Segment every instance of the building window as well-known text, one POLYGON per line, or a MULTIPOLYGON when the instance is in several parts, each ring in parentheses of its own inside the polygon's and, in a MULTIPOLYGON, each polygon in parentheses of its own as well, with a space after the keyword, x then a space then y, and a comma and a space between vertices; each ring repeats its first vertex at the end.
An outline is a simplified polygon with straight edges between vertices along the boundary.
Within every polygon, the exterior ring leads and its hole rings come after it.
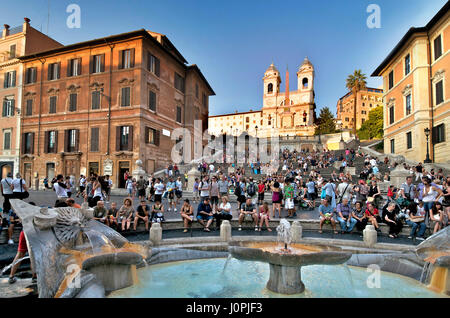
POLYGON ((56 106, 57 98, 56 96, 52 96, 50 97, 49 106, 49 113, 51 114, 56 113, 56 106))
POLYGON ((389 109, 389 124, 393 124, 395 120, 394 117, 394 106, 391 106, 389 109))
POLYGON ((24 133, 23 145, 23 150, 25 154, 32 154, 34 151, 34 133, 24 133))
POLYGON ((91 63, 90 67, 91 73, 99 73, 104 72, 104 66, 105 54, 98 54, 100 55, 95 55, 91 57, 91 63))
POLYGON ((65 144, 65 152, 74 152, 78 151, 78 139, 79 131, 75 129, 65 130, 65 139, 66 137, 65 144))
POLYGON ((410 115, 411 113, 411 94, 408 94, 405 98, 405 105, 406 107, 405 112, 406 116, 410 115))
POLYGON ((146 137, 145 139, 147 144, 155 144, 153 145, 159 146, 159 131, 152 128, 146 127, 146 137))
POLYGON ((48 65, 48 80, 55 80, 60 78, 60 64, 59 62, 57 63, 52 63, 48 65))
POLYGON ((9 55, 9 59, 12 59, 16 57, 16 46, 15 44, 10 46, 9 55))
POLYGON ((303 78, 302 83, 304 89, 308 88, 308 79, 307 78, 303 78))
POLYGON ((409 74, 410 72, 410 66, 411 68, 410 61, 410 54, 407 54, 405 58, 405 76, 409 74))
POLYGON ((99 150, 99 128, 97 127, 95 128, 91 128, 91 143, 90 148, 91 152, 98 152, 99 150))
POLYGON ((154 74, 159 77, 160 75, 160 60, 156 57, 151 54, 152 53, 148 53, 148 62, 147 69, 154 74))
POLYGON ((406 134, 407 148, 407 149, 411 149, 412 147, 412 134, 413 133, 409 132, 406 134))
POLYGON ((267 90, 268 94, 269 94, 273 92, 273 85, 274 84, 270 83, 268 85, 268 92, 267 90))
POLYGON ((349 122, 349 118, 347 116, 345 119, 346 122, 349 122))
POLYGON ((28 99, 26 102, 26 109, 25 116, 30 116, 32 115, 33 101, 32 99, 28 99))
POLYGON ((4 131, 3 145, 3 149, 6 150, 10 150, 11 148, 11 132, 9 131, 4 131))
POLYGON ((134 66, 135 53, 135 49, 133 48, 134 49, 129 49, 120 51, 119 54, 120 54, 119 59, 119 69, 124 69, 133 68, 134 66))
POLYGON ((395 154, 395 139, 391 139, 390 142, 390 150, 392 154, 395 154))
POLYGON ((35 83, 37 79, 37 68, 35 67, 30 67, 32 68, 27 68, 25 74, 25 84, 35 83))
POLYGON ((133 141, 133 127, 131 126, 118 126, 117 129, 117 150, 122 150, 132 151, 133 141))
POLYGON ((361 124, 362 124, 366 121, 365 120, 363 117, 361 120, 361 124))
POLYGON ((208 99, 206 94, 204 92, 202 95, 202 105, 206 108, 208 103, 208 99))
POLYGON ((3 117, 12 117, 14 116, 15 108, 15 100, 13 99, 7 99, 3 101, 2 116, 3 117))
POLYGON ((16 87, 16 71, 12 71, 10 72, 6 72, 4 75, 4 88, 16 87))
POLYGON ((132 105, 130 103, 130 87, 123 87, 121 90, 121 106, 123 107, 132 105))
POLYGON ((81 75, 81 58, 75 58, 77 59, 72 59, 68 61, 67 76, 70 77, 77 76, 81 75))
POLYGON ((439 125, 433 128, 432 140, 433 144, 437 144, 445 141, 445 127, 444 123, 439 125))
POLYGON ((443 79, 435 84, 436 96, 436 105, 438 105, 444 102, 443 89, 443 79))
POLYGON ((437 60, 442 54, 442 48, 441 35, 439 35, 434 41, 434 59, 437 60))
POLYGON ((174 81, 174 85, 176 89, 184 93, 185 85, 184 78, 182 76, 175 72, 174 81))
POLYGON ((177 106, 176 109, 176 120, 178 123, 182 123, 182 108, 179 106, 177 106))
POLYGON ((69 96, 69 111, 72 112, 77 110, 77 93, 71 93, 69 96))
POLYGON ((393 70, 389 73, 388 78, 388 88, 389 90, 393 88, 394 84, 394 72, 393 70))
POLYGON ((157 105, 156 93, 150 90, 149 91, 149 109, 155 112, 156 112, 156 103, 157 105))
POLYGON ((45 134, 45 139, 44 152, 47 153, 57 153, 57 131, 47 131, 45 134))
POLYGON ((100 109, 101 94, 100 91, 92 91, 91 96, 91 106, 92 110, 95 110, 100 109))

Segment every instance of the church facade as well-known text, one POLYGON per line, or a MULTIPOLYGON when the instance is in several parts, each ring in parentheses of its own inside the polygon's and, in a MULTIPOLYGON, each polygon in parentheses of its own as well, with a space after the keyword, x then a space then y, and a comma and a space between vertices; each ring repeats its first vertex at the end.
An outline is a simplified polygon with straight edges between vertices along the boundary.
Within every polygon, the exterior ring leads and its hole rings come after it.
POLYGON ((264 74, 263 81, 264 85, 263 100, 263 106, 261 110, 212 116, 209 117, 208 131, 212 135, 216 136, 225 134, 237 136, 245 132, 252 136, 263 138, 274 136, 288 137, 301 136, 313 136, 315 128, 315 119, 314 82, 315 71, 311 62, 306 57, 302 64, 298 69, 297 74, 297 90, 289 91, 289 73, 287 69, 286 74, 286 89, 284 93, 280 91, 281 78, 280 73, 273 63, 269 67, 264 74))

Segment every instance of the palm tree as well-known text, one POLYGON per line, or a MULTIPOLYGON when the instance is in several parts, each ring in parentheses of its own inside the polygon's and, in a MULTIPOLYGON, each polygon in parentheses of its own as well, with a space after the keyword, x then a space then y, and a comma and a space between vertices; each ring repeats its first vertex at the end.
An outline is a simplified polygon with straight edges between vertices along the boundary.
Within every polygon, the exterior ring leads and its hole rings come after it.
POLYGON ((357 95, 358 91, 365 89, 367 84, 366 79, 366 75, 361 72, 363 71, 359 70, 355 70, 354 73, 349 75, 346 80, 346 85, 347 89, 353 93, 354 97, 354 114, 353 133, 355 136, 356 139, 357 137, 356 133, 357 119, 357 95))

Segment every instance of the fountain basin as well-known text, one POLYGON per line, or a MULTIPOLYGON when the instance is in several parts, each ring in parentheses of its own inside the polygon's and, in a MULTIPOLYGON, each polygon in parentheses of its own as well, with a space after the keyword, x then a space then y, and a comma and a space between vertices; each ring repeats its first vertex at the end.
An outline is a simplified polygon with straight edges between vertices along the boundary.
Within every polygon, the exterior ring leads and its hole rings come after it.
POLYGON ((332 247, 323 245, 301 244, 290 244, 287 251, 279 247, 279 244, 275 242, 261 242, 235 241, 229 243, 229 251, 232 256, 237 259, 251 261, 257 261, 269 263, 270 267, 270 276, 266 286, 271 291, 282 294, 296 294, 301 293, 306 289, 301 279, 301 267, 309 265, 335 265, 345 263, 352 255, 351 253, 342 251, 339 247, 332 247))
POLYGON ((136 283, 136 265, 142 262, 143 258, 140 254, 132 252, 118 252, 120 253, 103 254, 94 256, 85 260, 82 264, 82 269, 94 274, 104 287, 106 292, 110 292, 119 289, 131 286, 136 283))

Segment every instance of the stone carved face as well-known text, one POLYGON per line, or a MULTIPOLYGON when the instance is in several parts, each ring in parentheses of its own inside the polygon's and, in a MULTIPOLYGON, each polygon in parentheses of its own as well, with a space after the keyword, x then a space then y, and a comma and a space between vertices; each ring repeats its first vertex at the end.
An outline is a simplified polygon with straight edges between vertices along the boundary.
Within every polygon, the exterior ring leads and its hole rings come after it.
POLYGON ((61 243, 66 244, 70 244, 74 242, 83 228, 86 227, 88 220, 85 216, 80 209, 72 208, 68 207, 66 208, 64 207, 55 209, 58 214, 56 221, 56 225, 54 227, 56 236, 61 243))

